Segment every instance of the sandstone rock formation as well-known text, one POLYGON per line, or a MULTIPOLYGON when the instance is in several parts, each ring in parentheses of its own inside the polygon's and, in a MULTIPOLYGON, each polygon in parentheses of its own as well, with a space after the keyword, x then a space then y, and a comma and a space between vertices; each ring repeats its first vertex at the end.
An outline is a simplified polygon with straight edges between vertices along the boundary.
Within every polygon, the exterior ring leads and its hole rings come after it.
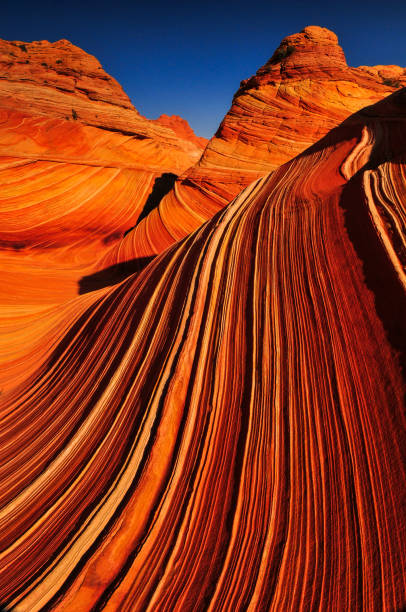
POLYGON ((8 186, 1 193, 0 218, 1 222, 0 245, 14 257, 13 251, 30 248, 30 255, 42 255, 52 249, 52 260, 62 259, 69 265, 69 250, 76 262, 93 264, 136 222, 157 178, 163 173, 181 173, 200 156, 203 147, 197 143, 193 133, 190 141, 187 129, 179 136, 171 129, 145 119, 136 110, 117 82, 105 73, 97 60, 69 42, 63 40, 55 43, 44 41, 29 43, 0 41, 0 154, 1 182, 8 186))
MULTIPOLYGON (((85 181, 87 192, 91 191, 91 173, 99 176, 92 192, 98 191, 98 185, 108 185, 112 180, 103 181, 99 175, 124 172, 136 188, 125 196, 126 207, 133 207, 133 212, 126 211, 122 229, 127 229, 138 217, 154 179, 163 172, 181 173, 201 155, 202 149, 192 131, 185 127, 180 137, 171 129, 141 116, 134 107, 118 83, 104 71, 96 59, 64 39, 55 43, 40 41, 29 43, 0 41, 0 160, 2 171, 7 170, 2 182, 10 186, 1 194, 5 203, 0 214, 21 207, 18 203, 7 200, 16 192, 30 213, 35 211, 34 225, 25 210, 20 216, 25 218, 18 224, 18 215, 13 213, 13 219, 2 216, 2 246, 15 242, 20 248, 32 244, 25 234, 24 220, 32 233, 36 223, 49 224, 49 215, 41 213, 39 204, 54 198, 53 190, 58 189, 65 215, 70 213, 69 200, 75 200, 83 209, 84 195, 79 192, 75 195, 75 186, 70 184, 68 194, 57 186, 66 164, 76 165, 67 169, 66 176, 87 173, 85 181), (14 236, 7 234, 9 222, 14 236), (52 168, 48 183, 47 167, 52 168), (38 179, 35 169, 39 165, 38 179)), ((121 197, 121 188, 115 192, 110 186, 110 197, 97 208, 101 217, 108 215, 114 197, 121 197)), ((99 233, 105 238, 108 233, 115 234, 119 229, 113 219, 121 214, 116 202, 110 229, 107 221, 99 233)), ((79 222, 80 231, 85 234, 82 218, 79 222)), ((64 227, 64 241, 68 242, 69 238, 64 227)))
POLYGON ((186 139, 191 142, 193 142, 199 146, 205 148, 208 142, 208 139, 201 137, 196 136, 186 120, 176 115, 169 116, 165 114, 161 114, 159 118, 155 120, 158 123, 165 126, 170 128, 181 138, 186 139))
POLYGON ((66 40, 62 40, 52 43, 45 41, 24 42, 0 40, 0 108, 14 110, 35 115, 78 121, 85 124, 117 131, 136 137, 155 139, 157 145, 168 149, 173 148, 172 159, 178 157, 183 160, 178 164, 187 167, 191 160, 186 158, 187 154, 196 159, 204 145, 195 140, 193 147, 186 127, 180 140, 170 131, 160 128, 166 124, 147 120, 139 114, 117 81, 105 72, 96 58, 66 40))
POLYGON ((403 90, 353 116, 301 155, 247 187, 233 202, 195 232, 154 259, 140 274, 100 293, 84 306, 82 295, 71 303, 59 344, 45 360, 37 359, 37 372, 1 399, 0 456, 1 529, 0 600, 7 609, 34 612, 39 610, 116 611, 188 610, 321 610, 402 610, 406 604, 405 509, 406 505, 405 308, 406 96, 403 90))
POLYGON ((344 54, 334 33, 324 28, 309 26, 301 32, 286 37, 267 63, 251 78, 243 81, 233 100, 232 106, 197 164, 178 179, 174 188, 162 202, 158 210, 153 211, 121 245, 121 250, 138 257, 157 253, 195 229, 219 210, 254 179, 274 169, 304 150, 351 114, 365 106, 376 102, 406 83, 406 69, 394 66, 383 66, 351 68, 347 65, 344 54))
MULTIPOLYGON (((104 71, 97 60, 69 42, 64 40, 54 43, 43 41, 29 43, 0 41, 0 331, 0 389, 15 382, 27 370, 21 357, 29 352, 36 354, 43 345, 42 336, 60 323, 66 301, 78 295, 81 278, 120 262, 121 252, 117 249, 105 264, 105 259, 127 230, 135 225, 160 177, 169 173, 177 176, 198 159, 203 149, 194 136, 190 139, 186 127, 179 136, 171 128, 146 119, 138 113, 118 83, 104 71)), ((116 269, 112 268, 110 276, 116 278, 116 269)))

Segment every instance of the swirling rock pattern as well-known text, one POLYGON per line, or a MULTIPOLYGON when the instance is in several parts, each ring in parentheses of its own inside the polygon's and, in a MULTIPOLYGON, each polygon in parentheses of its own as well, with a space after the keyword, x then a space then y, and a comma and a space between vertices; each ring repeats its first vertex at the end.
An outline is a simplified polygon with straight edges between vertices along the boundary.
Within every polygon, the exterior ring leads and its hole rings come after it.
POLYGON ((65 40, 56 42, 38 41, 31 43, 0 41, 0 166, 2 190, 0 208, 1 227, 0 246, 9 252, 30 248, 30 255, 43 255, 52 248, 52 260, 95 262, 136 222, 152 189, 154 180, 163 173, 181 173, 199 157, 203 147, 187 124, 178 118, 183 128, 176 133, 162 122, 150 121, 140 115, 118 83, 104 71, 97 59, 65 40), (62 257, 54 250, 63 248, 62 257))
POLYGON ((147 120, 138 113, 118 83, 106 73, 95 58, 67 41, 22 43, 0 40, 0 330, 0 389, 5 389, 27 374, 28 363, 34 364, 39 353, 50 348, 50 335, 71 311, 67 301, 77 296, 81 279, 107 267, 120 265, 126 258, 125 251, 118 249, 110 253, 128 229, 135 226, 160 176, 166 173, 177 175, 193 164, 200 157, 203 147, 186 123, 176 133, 168 126, 147 120))
POLYGON ((148 218, 142 221, 134 234, 127 237, 122 248, 138 257, 157 253, 195 229, 220 209, 256 178, 276 168, 307 148, 356 111, 378 101, 406 83, 406 69, 395 66, 383 66, 351 68, 347 65, 344 54, 334 33, 324 28, 309 26, 299 33, 286 37, 267 63, 252 77, 242 82, 229 110, 215 135, 210 141, 200 161, 179 178, 174 188, 148 218))
POLYGON ((181 137, 175 137, 173 130, 164 128, 165 122, 149 121, 139 114, 117 81, 105 72, 96 58, 66 40, 60 40, 54 43, 46 41, 22 42, 17 41, 0 40, 0 107, 40 116, 44 116, 76 121, 110 130, 117 130, 129 135, 155 139, 157 145, 173 150, 172 157, 177 153, 180 159, 188 154, 195 162, 205 144, 199 141, 185 121, 180 118, 186 125, 181 137))
POLYGON ((406 99, 404 90, 357 114, 300 156, 247 187, 235 200, 195 232, 154 259, 140 274, 100 293, 83 308, 83 295, 54 354, 39 364, 37 372, 2 398, 0 427, 1 495, 0 599, 6 608, 32 612, 39 610, 242 610, 345 610, 400 611, 406 604, 406 426, 404 389, 405 307, 404 262, 406 179, 406 99))

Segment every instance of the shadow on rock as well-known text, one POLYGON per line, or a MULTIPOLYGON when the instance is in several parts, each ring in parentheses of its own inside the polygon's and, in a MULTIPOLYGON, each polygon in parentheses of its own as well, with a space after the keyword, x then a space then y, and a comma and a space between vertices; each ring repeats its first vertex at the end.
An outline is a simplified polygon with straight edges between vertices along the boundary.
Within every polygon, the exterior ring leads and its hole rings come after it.
POLYGON ((123 281, 129 276, 133 274, 140 273, 154 258, 154 256, 150 256, 131 260, 129 261, 113 265, 107 268, 81 278, 78 284, 79 289, 77 293, 84 294, 109 286, 113 286, 123 281))
POLYGON ((136 224, 128 229, 124 234, 124 237, 135 228, 139 224, 141 220, 148 216, 151 211, 158 207, 163 197, 169 193, 173 187, 177 178, 177 175, 172 173, 163 173, 162 175, 156 178, 152 191, 147 200, 137 220, 136 224))
MULTIPOLYGON (((406 296, 398 275, 383 246, 380 238, 372 222, 365 200, 362 179, 364 170, 375 167, 376 158, 354 175, 343 189, 340 204, 344 210, 346 227, 350 239, 356 251, 362 262, 366 285, 374 293, 376 311, 384 327, 388 339, 398 356, 404 377, 406 378, 406 296)), ((387 161, 381 156, 379 162, 387 161)), ((390 161, 391 155, 386 160, 390 161)))

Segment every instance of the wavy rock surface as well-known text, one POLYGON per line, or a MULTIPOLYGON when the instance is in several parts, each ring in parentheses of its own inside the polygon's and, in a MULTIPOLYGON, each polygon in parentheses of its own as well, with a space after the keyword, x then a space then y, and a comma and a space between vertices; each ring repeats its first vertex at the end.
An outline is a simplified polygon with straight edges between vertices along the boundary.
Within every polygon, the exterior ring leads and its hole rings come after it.
POLYGON ((194 136, 190 139, 186 128, 178 135, 171 128, 146 119, 138 113, 118 83, 104 71, 95 58, 63 39, 55 43, 44 41, 29 43, 0 41, 0 331, 0 390, 14 383, 27 373, 25 355, 38 355, 50 342, 44 341, 72 309, 66 302, 88 288, 80 286, 81 279, 111 266, 95 287, 117 280, 117 268, 125 259, 125 253, 117 249, 109 256, 114 246, 137 221, 161 176, 180 174, 200 157, 202 148, 194 136))
POLYGON ((67 267, 73 262, 94 265, 129 228, 135 224, 153 188, 154 182, 163 173, 180 174, 201 155, 202 147, 187 139, 187 129, 180 138, 173 130, 141 117, 118 83, 104 71, 96 59, 63 39, 55 43, 44 41, 29 43, 0 41, 0 168, 2 189, 0 207, 1 232, 0 245, 13 260, 16 252, 25 249, 19 260, 33 258, 39 263, 41 259, 63 260, 67 267))
POLYGON ((153 260, 141 273, 102 293, 84 307, 82 295, 57 348, 22 385, 2 398, 0 429, 1 526, 0 601, 10 609, 33 612, 40 610, 105 610, 136 611, 168 610, 365 610, 378 612, 403 609, 406 604, 406 503, 405 330, 406 151, 403 136, 406 126, 406 93, 405 89, 348 120, 303 154, 252 185, 200 229, 153 260))
POLYGON ((141 222, 134 234, 127 237, 120 249, 136 257, 155 254, 194 230, 224 206, 255 178, 273 170, 310 146, 353 113, 369 104, 375 103, 406 83, 406 69, 395 66, 383 66, 352 68, 347 65, 344 54, 334 33, 324 28, 309 26, 299 33, 286 37, 268 62, 251 78, 243 81, 233 100, 232 105, 216 133, 207 146, 201 160, 178 179, 173 190, 166 196, 157 210, 152 211, 149 217, 141 222))
POLYGON ((185 153, 196 159, 203 146, 196 141, 189 140, 185 131, 180 141, 174 135, 172 130, 162 129, 163 124, 147 120, 139 114, 117 81, 105 72, 96 58, 66 40, 60 40, 54 43, 43 41, 25 42, 0 40, 0 108, 18 110, 24 113, 70 120, 78 120, 83 123, 140 137, 155 138, 158 144, 167 148, 173 148, 178 154, 185 153))

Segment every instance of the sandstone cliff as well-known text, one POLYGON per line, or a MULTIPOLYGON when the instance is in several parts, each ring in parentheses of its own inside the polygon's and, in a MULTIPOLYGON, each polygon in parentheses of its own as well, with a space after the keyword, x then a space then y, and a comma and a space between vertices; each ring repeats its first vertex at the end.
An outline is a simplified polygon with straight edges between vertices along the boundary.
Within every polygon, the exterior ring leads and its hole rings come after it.
MULTIPOLYGON (((27 371, 21 356, 39 355, 40 349, 50 345, 39 340, 49 329, 56 330, 62 326, 63 305, 81 291, 80 282, 82 278, 105 268, 104 259, 130 227, 135 225, 162 174, 176 176, 193 164, 201 155, 203 147, 186 128, 176 133, 169 127, 146 119, 140 115, 115 79, 108 75, 94 57, 65 40, 56 42, 40 41, 30 43, 0 41, 0 376, 0 391, 7 385, 12 385, 27 371)), ((106 276, 116 279, 118 270, 114 267, 106 276)), ((111 258, 115 265, 120 261, 120 251, 111 258)), ((56 332, 48 335, 50 344, 56 339, 56 332)))
POLYGON ((117 81, 105 72, 96 58, 66 40, 62 40, 52 43, 45 41, 24 42, 0 40, 0 108, 14 110, 35 115, 78 121, 85 124, 144 138, 156 139, 158 145, 174 150, 172 157, 177 153, 185 166, 185 152, 196 158, 204 145, 193 139, 194 133, 185 129, 179 139, 175 137, 172 129, 161 129, 161 126, 172 127, 164 122, 157 123, 147 120, 139 114, 117 81), (195 146, 189 146, 192 141, 195 146))
POLYGON ((199 158, 203 149, 192 132, 185 127, 176 133, 169 127, 146 119, 140 115, 115 79, 108 75, 94 57, 65 40, 54 43, 40 41, 29 43, 0 41, 0 179, 2 186, 0 197, 0 257, 1 263, 0 304, 17 298, 34 303, 54 303, 76 294, 79 280, 87 269, 97 269, 98 262, 137 220, 154 188, 155 181, 164 173, 180 174, 199 158), (59 270, 58 276, 54 272, 55 265, 59 270))

